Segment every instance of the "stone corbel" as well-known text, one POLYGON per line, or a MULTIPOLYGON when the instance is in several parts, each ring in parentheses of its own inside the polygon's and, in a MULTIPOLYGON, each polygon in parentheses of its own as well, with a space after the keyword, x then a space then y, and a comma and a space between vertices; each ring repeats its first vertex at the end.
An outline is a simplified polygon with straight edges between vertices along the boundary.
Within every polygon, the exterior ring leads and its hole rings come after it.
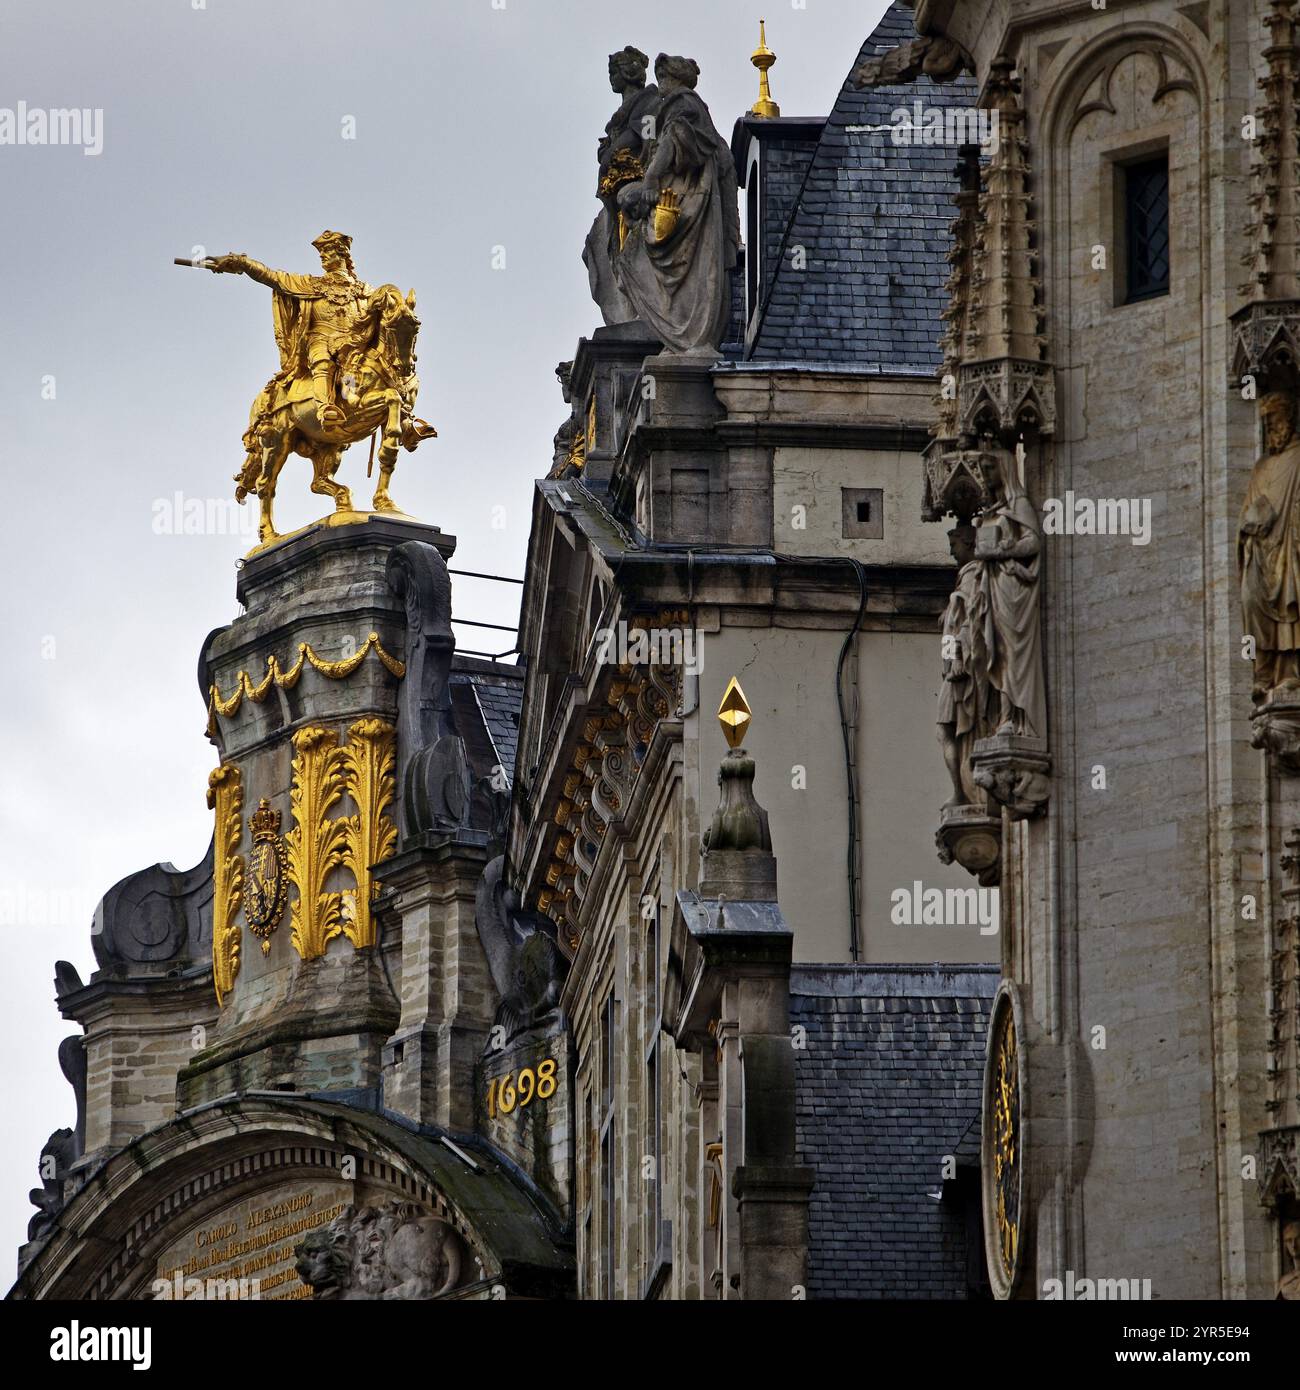
POLYGON ((1050 796, 1052 759, 1043 740, 1012 734, 999 734, 977 741, 972 752, 971 763, 973 780, 997 802, 1008 809, 1016 820, 1033 818, 1044 811, 1050 796))
POLYGON ((1279 771, 1291 775, 1300 775, 1300 692, 1288 692, 1274 689, 1252 715, 1252 746, 1270 754, 1279 771))
POLYGON ((1000 867, 1002 824, 1000 815, 991 815, 987 807, 975 805, 958 805, 943 808, 936 840, 940 861, 946 864, 955 862, 974 876, 983 887, 996 886, 1000 880, 1000 867))

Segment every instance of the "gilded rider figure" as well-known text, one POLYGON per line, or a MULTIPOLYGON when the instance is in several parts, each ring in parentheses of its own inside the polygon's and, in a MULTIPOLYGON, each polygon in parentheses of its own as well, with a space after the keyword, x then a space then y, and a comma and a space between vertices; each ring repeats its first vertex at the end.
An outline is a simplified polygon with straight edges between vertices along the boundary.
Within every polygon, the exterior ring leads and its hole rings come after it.
POLYGON ((1257 461, 1252 472, 1239 527, 1238 554, 1244 631, 1255 643, 1253 698, 1260 702, 1271 689, 1300 690, 1300 440, 1296 439, 1293 394, 1278 391, 1267 394, 1260 400, 1260 413, 1264 428, 1266 453, 1257 461))
POLYGON ((301 375, 310 376, 319 422, 323 428, 335 427, 343 421, 343 412, 334 401, 341 357, 354 346, 358 329, 369 321, 371 287, 358 279, 350 254, 351 236, 327 230, 311 243, 320 255, 324 275, 301 275, 272 269, 241 253, 211 258, 203 265, 215 273, 241 273, 274 290, 275 333, 281 356, 281 370, 266 387, 268 399, 276 383, 301 375))
POLYGON ((350 251, 351 237, 327 230, 312 243, 322 259, 322 275, 301 275, 274 270, 241 253, 179 262, 221 273, 245 275, 273 290, 273 323, 281 366, 255 399, 243 441, 247 457, 237 478, 236 498, 241 501, 256 490, 261 504, 259 535, 264 544, 279 538, 272 513, 278 475, 290 453, 308 458, 313 465, 312 491, 333 498, 336 512, 353 517, 351 491, 334 478, 342 453, 351 445, 370 437, 372 467, 378 442, 379 476, 371 506, 377 512, 397 512, 388 489, 399 448, 410 450, 437 432, 413 414, 418 391, 414 346, 419 327, 413 290, 404 295, 393 283, 374 288, 357 278, 350 251))

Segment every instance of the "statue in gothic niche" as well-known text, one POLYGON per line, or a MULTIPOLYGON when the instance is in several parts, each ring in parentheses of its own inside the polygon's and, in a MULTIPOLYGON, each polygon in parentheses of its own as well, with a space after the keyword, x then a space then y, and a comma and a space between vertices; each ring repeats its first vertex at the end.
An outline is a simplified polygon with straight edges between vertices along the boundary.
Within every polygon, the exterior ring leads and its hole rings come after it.
POLYGON ((1254 643, 1253 699, 1261 702, 1271 690, 1300 691, 1300 443, 1295 434, 1295 397, 1290 391, 1273 391, 1261 397, 1260 408, 1266 451, 1253 467, 1239 526, 1238 551, 1243 628, 1254 643))
POLYGON ((971 774, 970 757, 974 741, 989 734, 987 714, 988 701, 987 656, 984 629, 985 601, 982 588, 982 564, 975 559, 975 528, 966 522, 948 533, 951 552, 958 565, 957 581, 942 619, 943 678, 939 694, 938 730, 954 792, 946 807, 974 804, 978 798, 971 774))
MULTIPOLYGON (((615 145, 614 121, 611 126, 608 169, 602 172, 600 194, 610 216, 606 241, 614 283, 632 310, 629 317, 641 320, 671 354, 715 352, 725 332, 730 312, 730 274, 736 263, 740 242, 736 176, 729 147, 714 127, 708 108, 695 91, 700 69, 693 60, 660 53, 655 63, 655 97, 644 106, 634 99, 631 110, 640 126, 630 133, 642 143, 615 145)), ((593 229, 598 245, 588 239, 589 267, 602 268, 598 230, 593 229)), ((604 312, 609 310, 597 287, 598 273, 592 270, 593 290, 604 312)), ((626 55, 626 73, 632 73, 633 56, 626 55)))
POLYGON ((597 196, 602 204, 587 238, 583 254, 592 294, 608 327, 634 321, 638 313, 614 279, 613 263, 626 237, 626 223, 621 220, 617 202, 618 192, 627 184, 645 178, 645 147, 652 137, 659 92, 655 85, 645 85, 649 57, 631 45, 609 56, 609 77, 612 90, 621 97, 621 104, 611 118, 598 145, 598 173, 597 196))
POLYGON ((1300 1301, 1300 1217, 1285 1222, 1282 1231, 1282 1242, 1284 1259, 1290 1266, 1289 1272, 1284 1273, 1278 1284, 1277 1298, 1286 1301, 1300 1301))
POLYGON ((976 654, 976 700, 980 699, 979 684, 986 680, 993 730, 998 735, 1015 735, 1047 739, 1046 704, 1040 621, 1040 569, 1042 537, 1038 515, 1024 488, 1018 465, 1020 461, 1001 449, 983 454, 980 469, 992 502, 976 519, 974 556, 979 568, 979 623, 983 636, 983 649, 976 654))

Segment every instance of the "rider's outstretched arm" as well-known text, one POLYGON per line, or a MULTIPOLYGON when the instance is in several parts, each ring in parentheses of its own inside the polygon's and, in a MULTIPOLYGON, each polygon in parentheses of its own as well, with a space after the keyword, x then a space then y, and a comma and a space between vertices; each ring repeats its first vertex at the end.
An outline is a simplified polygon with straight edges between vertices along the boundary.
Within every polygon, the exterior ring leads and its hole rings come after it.
POLYGON ((314 277, 275 270, 241 253, 232 253, 231 255, 218 258, 213 268, 228 273, 240 273, 281 293, 292 295, 309 295, 315 292, 314 277))

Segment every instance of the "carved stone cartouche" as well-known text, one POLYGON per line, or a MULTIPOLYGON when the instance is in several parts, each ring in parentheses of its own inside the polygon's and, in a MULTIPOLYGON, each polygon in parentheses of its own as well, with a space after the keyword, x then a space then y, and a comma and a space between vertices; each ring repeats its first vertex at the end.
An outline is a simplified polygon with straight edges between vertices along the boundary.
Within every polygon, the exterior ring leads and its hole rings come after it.
POLYGON ((346 1207, 329 1225, 308 1235, 295 1249, 297 1273, 316 1299, 347 1301, 385 1300, 424 1301, 449 1293, 459 1282, 464 1260, 462 1241, 449 1224, 412 1202, 393 1199, 378 1205, 346 1207))

